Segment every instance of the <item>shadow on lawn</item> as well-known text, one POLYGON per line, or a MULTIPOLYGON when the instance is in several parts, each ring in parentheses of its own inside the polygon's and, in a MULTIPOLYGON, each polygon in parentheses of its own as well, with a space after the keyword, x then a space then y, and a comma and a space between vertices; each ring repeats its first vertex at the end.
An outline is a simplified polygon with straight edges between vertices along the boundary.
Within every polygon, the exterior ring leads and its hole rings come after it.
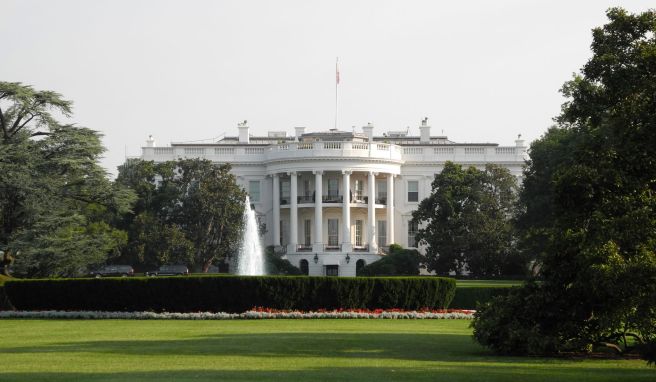
POLYGON ((63 381, 233 381, 367 381, 375 380, 382 381, 524 381, 530 382, 577 381, 613 381, 626 380, 634 382, 643 381, 653 381, 654 375, 653 370, 641 370, 614 368, 588 368, 582 369, 555 366, 527 367, 508 365, 476 365, 458 364, 432 368, 416 367, 399 368, 387 367, 336 367, 314 368, 299 370, 188 370, 78 373, 54 372, 0 373, 0 378, 4 381, 56 382, 63 381))

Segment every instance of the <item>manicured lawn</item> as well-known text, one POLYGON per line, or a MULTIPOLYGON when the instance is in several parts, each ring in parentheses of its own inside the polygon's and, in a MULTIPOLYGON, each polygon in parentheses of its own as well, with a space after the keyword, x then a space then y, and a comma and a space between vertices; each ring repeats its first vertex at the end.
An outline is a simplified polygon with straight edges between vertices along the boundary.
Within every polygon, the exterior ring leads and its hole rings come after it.
POLYGON ((119 320, 85 321, 0 320, 1 339, 0 344, 0 381, 183 381, 251 381, 503 381, 656 381, 656 370, 637 360, 581 360, 505 357, 493 356, 472 341, 468 320, 410 320, 406 321, 370 320, 274 320, 252 321, 123 321, 119 320))

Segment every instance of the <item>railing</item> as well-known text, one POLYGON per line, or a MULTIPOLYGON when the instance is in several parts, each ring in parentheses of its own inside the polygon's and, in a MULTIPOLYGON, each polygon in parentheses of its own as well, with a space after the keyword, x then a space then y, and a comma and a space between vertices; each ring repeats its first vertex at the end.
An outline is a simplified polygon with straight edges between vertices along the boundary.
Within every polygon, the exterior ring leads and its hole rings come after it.
POLYGON ((342 245, 340 244, 324 244, 323 247, 324 251, 329 252, 341 252, 342 248, 342 245))
POLYGON ((386 205, 387 203, 387 197, 380 197, 375 199, 375 203, 378 204, 386 205))
POLYGON ((314 196, 298 196, 297 199, 297 203, 301 204, 314 203, 315 201, 315 200, 314 196))
POLYGON ((366 245, 359 245, 361 246, 354 245, 353 247, 353 251, 358 252, 368 252, 369 250, 369 246, 368 244, 366 245))
POLYGON ((280 201, 280 205, 285 205, 290 204, 290 202, 289 198, 281 198, 280 201))
POLYGON ((322 198, 322 202, 327 203, 342 203, 343 201, 343 199, 342 195, 323 195, 322 198))
POLYGON ((287 252, 287 247, 286 245, 282 245, 280 246, 275 246, 274 249, 274 253, 279 254, 286 254, 287 252))
POLYGON ((182 144, 175 144, 171 147, 143 147, 142 159, 159 161, 166 160, 172 160, 183 157, 200 157, 221 162, 265 162, 275 160, 302 159, 307 157, 322 158, 371 158, 398 161, 429 162, 439 162, 449 160, 456 161, 481 161, 485 162, 506 161, 512 161, 523 162, 526 155, 526 147, 508 146, 501 147, 490 144, 472 145, 438 145, 410 147, 378 142, 374 143, 346 141, 319 141, 315 142, 289 142, 267 146, 234 144, 230 145, 186 146, 182 144))
POLYGON ((312 245, 302 244, 298 244, 296 247, 297 252, 311 252, 313 248, 312 245))

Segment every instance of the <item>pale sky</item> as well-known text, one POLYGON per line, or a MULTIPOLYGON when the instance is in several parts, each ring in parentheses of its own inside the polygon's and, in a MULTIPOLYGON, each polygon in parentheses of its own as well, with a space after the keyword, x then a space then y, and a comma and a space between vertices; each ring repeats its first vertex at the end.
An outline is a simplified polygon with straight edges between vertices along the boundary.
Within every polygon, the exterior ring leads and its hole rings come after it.
POLYGON ((149 133, 161 144, 237 135, 237 122, 248 119, 252 134, 265 135, 268 130, 285 130, 293 136, 294 126, 307 126, 306 131, 324 131, 334 126, 335 100, 335 58, 339 57, 340 71, 338 128, 347 131, 373 122, 375 135, 408 127, 415 136, 421 119, 428 116, 432 135, 445 135, 456 142, 492 142, 511 146, 519 133, 529 142, 539 137, 551 124, 564 100, 558 90, 590 58, 591 29, 606 22, 605 9, 619 5, 635 13, 655 6, 653 1, 503 1, 440 2, 436 1, 281 1, 136 1, 0 0, 0 80, 33 85, 36 89, 57 91, 74 102, 73 122, 102 132, 107 150, 102 163, 113 176, 127 154, 137 157, 149 133))

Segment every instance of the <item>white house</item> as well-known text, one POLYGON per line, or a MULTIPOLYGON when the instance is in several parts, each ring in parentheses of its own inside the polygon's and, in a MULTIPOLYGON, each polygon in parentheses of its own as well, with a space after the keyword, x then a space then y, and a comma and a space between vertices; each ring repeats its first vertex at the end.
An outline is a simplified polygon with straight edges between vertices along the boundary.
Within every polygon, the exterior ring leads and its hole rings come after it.
POLYGON ((290 137, 284 132, 269 132, 267 137, 250 136, 246 120, 238 125, 239 137, 226 137, 213 144, 174 143, 166 147, 157 147, 151 136, 142 150, 142 159, 159 162, 184 158, 205 158, 217 163, 230 163, 239 184, 245 188, 258 215, 267 226, 263 245, 272 245, 292 263, 310 275, 356 276, 356 269, 379 259, 389 245, 394 242, 408 248, 417 246, 414 238, 417 227, 411 223, 412 213, 420 201, 430 193, 432 180, 442 169, 446 161, 482 168, 486 163, 495 163, 507 168, 521 180, 523 164, 527 156, 524 141, 518 138, 513 146, 503 147, 493 143, 463 144, 450 141, 444 136, 430 136, 430 127, 425 118, 419 127, 421 136, 408 136, 406 131, 389 132, 375 137, 371 123, 364 126, 361 133, 332 130, 325 132, 306 132, 304 127, 295 127, 295 136, 290 137))

